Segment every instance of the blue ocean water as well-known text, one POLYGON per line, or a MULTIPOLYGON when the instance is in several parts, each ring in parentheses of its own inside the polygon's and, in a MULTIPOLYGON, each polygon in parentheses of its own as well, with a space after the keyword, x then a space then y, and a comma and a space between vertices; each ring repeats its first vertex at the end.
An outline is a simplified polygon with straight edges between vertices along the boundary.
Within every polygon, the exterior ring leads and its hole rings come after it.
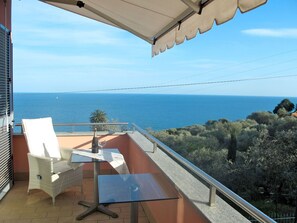
MULTIPOLYGON (((14 101, 15 123, 20 123, 22 118, 36 118, 50 116, 53 118, 54 123, 82 123, 89 122, 90 114, 97 109, 103 110, 107 115, 109 120, 124 122, 134 123, 143 128, 150 128, 157 130, 187 126, 195 124, 204 124, 209 120, 216 120, 223 118, 233 121, 246 118, 251 113, 257 111, 272 111, 277 104, 284 98, 282 97, 261 97, 239 96, 217 96, 183 95, 129 94, 67 93, 14 93, 14 101)), ((288 98, 296 105, 297 98, 288 98)))

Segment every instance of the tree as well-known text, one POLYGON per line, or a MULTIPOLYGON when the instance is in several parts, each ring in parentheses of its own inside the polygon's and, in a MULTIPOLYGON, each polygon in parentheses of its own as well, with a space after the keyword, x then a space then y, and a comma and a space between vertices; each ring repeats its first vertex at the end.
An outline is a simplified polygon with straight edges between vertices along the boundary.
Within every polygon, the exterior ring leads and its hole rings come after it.
POLYGON ((247 115, 247 119, 250 119, 255 121, 259 124, 263 124, 268 125, 272 123, 276 120, 277 120, 277 115, 267 112, 254 112, 248 116, 247 115))
POLYGON ((253 145, 255 140, 258 138, 261 131, 260 131, 255 127, 245 127, 237 136, 237 150, 239 151, 246 152, 249 148, 249 147, 253 145))
POLYGON ((232 131, 231 135, 230 144, 229 142, 228 151, 227 160, 232 162, 233 163, 235 162, 236 158, 237 144, 237 140, 235 135, 232 131))
MULTIPOLYGON (((96 110, 95 111, 91 113, 90 118, 90 122, 93 123, 106 123, 108 121, 106 113, 103 111, 98 109, 96 110)), ((93 128, 91 129, 96 130, 94 129, 98 130, 102 130, 106 127, 103 125, 95 125, 91 127, 93 128)))
POLYGON ((277 200, 285 193, 285 197, 282 199, 287 199, 288 203, 296 198, 297 178, 296 172, 297 170, 297 137, 296 128, 276 132, 274 136, 269 135, 268 132, 257 139, 255 145, 251 146, 248 152, 248 157, 247 161, 251 168, 255 168, 257 170, 258 174, 261 173, 261 184, 269 194, 278 195, 273 198, 277 200))
POLYGON ((283 204, 290 205, 285 208, 292 208, 297 202, 297 119, 289 115, 286 109, 290 110, 290 107, 286 106, 280 108, 277 115, 269 112, 255 112, 248 116, 246 120, 231 122, 221 119, 217 121, 209 121, 203 126, 197 125, 174 129, 160 131, 154 133, 155 137, 159 139, 171 148, 207 173, 215 178, 241 196, 250 201, 265 201, 266 208, 260 204, 259 208, 265 208, 270 211, 273 210, 273 201, 277 204, 281 204, 278 208, 282 208, 283 204), (282 117, 278 114, 281 112, 287 113, 282 117))
POLYGON ((285 109, 285 111, 290 112, 294 109, 295 106, 294 105, 289 99, 284 99, 274 108, 273 112, 274 114, 278 114, 278 111, 281 109, 285 109))
POLYGON ((278 132, 283 131, 287 131, 291 129, 295 129, 296 132, 297 128, 297 119, 294 117, 290 116, 286 116, 278 119, 266 128, 269 132, 270 135, 273 136, 278 132))

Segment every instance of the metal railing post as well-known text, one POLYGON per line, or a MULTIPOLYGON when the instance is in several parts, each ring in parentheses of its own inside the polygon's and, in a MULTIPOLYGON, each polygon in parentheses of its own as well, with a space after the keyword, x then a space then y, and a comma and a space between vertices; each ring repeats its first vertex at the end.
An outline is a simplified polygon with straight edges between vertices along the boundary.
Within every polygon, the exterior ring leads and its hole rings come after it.
POLYGON ((155 141, 153 144, 153 153, 156 152, 157 148, 157 143, 155 141))
POLYGON ((134 125, 132 127, 132 132, 134 133, 136 129, 134 125))
POLYGON ((209 206, 213 207, 215 206, 216 194, 216 189, 215 187, 211 185, 210 187, 209 194, 209 206))

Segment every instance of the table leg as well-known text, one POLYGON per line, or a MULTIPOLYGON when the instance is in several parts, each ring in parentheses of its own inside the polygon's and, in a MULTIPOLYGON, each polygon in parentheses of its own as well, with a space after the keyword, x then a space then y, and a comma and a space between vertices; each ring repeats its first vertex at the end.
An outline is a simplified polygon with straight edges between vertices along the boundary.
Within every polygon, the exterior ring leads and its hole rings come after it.
POLYGON ((131 205, 131 211, 130 213, 131 223, 138 223, 138 202, 132 202, 131 205))
POLYGON ((78 204, 83 206, 88 207, 88 209, 76 217, 76 220, 81 220, 87 216, 97 211, 112 217, 113 218, 117 218, 118 216, 117 214, 108 209, 103 205, 99 205, 98 185, 98 180, 97 176, 99 175, 100 167, 98 169, 98 162, 94 162, 94 202, 80 201, 79 200, 78 204))
POLYGON ((106 206, 96 204, 94 203, 84 201, 80 201, 77 203, 86 207, 88 207, 88 209, 76 217, 76 220, 81 220, 87 216, 97 211, 101 212, 102 213, 112 217, 113 218, 117 218, 118 216, 118 215, 105 207, 106 206))
POLYGON ((97 211, 97 206, 99 205, 95 204, 91 204, 90 202, 90 206, 86 206, 88 205, 86 204, 87 202, 80 201, 80 202, 77 203, 82 205, 85 206, 89 207, 88 208, 88 209, 82 213, 77 216, 76 219, 77 220, 82 220, 82 219, 96 211, 97 211))

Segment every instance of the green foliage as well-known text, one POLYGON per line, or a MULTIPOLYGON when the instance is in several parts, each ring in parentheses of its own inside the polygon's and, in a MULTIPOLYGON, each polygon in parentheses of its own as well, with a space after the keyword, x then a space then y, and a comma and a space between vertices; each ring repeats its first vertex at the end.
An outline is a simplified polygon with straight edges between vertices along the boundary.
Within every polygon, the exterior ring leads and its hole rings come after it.
POLYGON ((195 150, 188 154, 188 159, 196 165, 200 167, 201 166, 205 167, 202 169, 207 173, 214 176, 214 177, 218 179, 222 179, 221 176, 222 176, 227 172, 219 172, 216 170, 220 169, 224 170, 226 165, 228 165, 226 162, 227 150, 213 150, 209 148, 203 147, 196 150, 195 150), (215 164, 214 162, 215 159, 215 164))
POLYGON ((240 151, 246 152, 249 148, 249 147, 253 145, 256 139, 258 138, 261 131, 258 130, 258 128, 252 127, 245 127, 247 128, 243 128, 243 129, 237 136, 237 149, 240 151))
POLYGON ((297 184, 297 133, 295 129, 289 129, 276 132, 274 136, 267 134, 258 139, 255 145, 251 147, 248 152, 248 156, 247 161, 251 168, 261 169, 261 175, 263 186, 268 193, 273 194, 278 194, 278 198, 285 194, 284 200, 285 199, 289 202, 296 196, 297 184))
MULTIPOLYGON (((104 123, 108 121, 106 113, 103 111, 98 109, 96 110, 95 111, 91 113, 90 118, 90 122, 93 123, 104 123)), ((104 130, 105 126, 103 125, 96 125, 92 126, 93 131, 95 129, 101 131, 99 130, 104 130)))
POLYGON ((190 132, 192 136, 196 136, 204 132, 205 130, 205 126, 199 125, 195 125, 187 127, 185 129, 190 132))
POLYGON ((183 128, 171 129, 152 133, 163 142, 189 160, 200 168, 249 201, 266 200, 270 200, 274 203, 280 203, 283 205, 294 205, 297 193, 297 118, 292 116, 288 116, 288 112, 293 109, 289 101, 283 100, 278 106, 278 112, 275 114, 268 112, 255 112, 248 116, 246 120, 231 122, 225 119, 215 120, 208 121, 205 125, 194 125, 183 128))
POLYGON ((287 117, 278 118, 277 120, 267 127, 267 131, 268 130, 270 135, 274 136, 276 132, 282 131, 286 131, 292 129, 293 129, 297 130, 297 118, 290 116, 285 116, 287 117))
POLYGON ((278 104, 273 111, 274 114, 278 114, 279 116, 279 113, 282 114, 282 115, 292 111, 294 108, 294 104, 288 99, 284 99, 281 101, 282 102, 278 104))
POLYGON ((231 138, 229 143, 228 150, 227 160, 233 163, 234 163, 236 159, 237 145, 237 141, 236 137, 234 133, 231 133, 231 138))
POLYGON ((285 108, 280 108, 278 109, 276 114, 280 117, 285 117, 290 115, 285 108))
POLYGON ((253 112, 252 114, 247 117, 247 119, 255 120, 258 124, 264 124, 268 125, 274 122, 278 118, 277 115, 271 114, 273 113, 265 112, 253 112))

